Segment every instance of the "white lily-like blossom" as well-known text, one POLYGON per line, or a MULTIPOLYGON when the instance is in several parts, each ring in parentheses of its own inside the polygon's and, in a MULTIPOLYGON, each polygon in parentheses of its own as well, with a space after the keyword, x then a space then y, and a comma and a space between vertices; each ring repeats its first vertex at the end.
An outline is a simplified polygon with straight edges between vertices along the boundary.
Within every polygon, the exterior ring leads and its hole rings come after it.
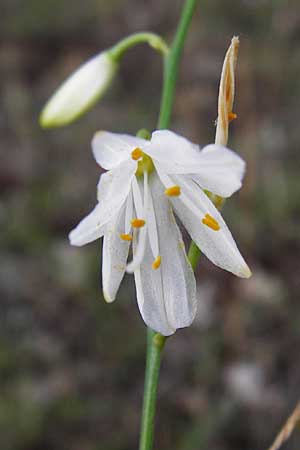
POLYGON ((214 143, 201 149, 186 139, 168 130, 154 131, 150 141, 128 135, 105 132, 98 132, 92 141, 93 154, 98 164, 108 171, 100 177, 98 188, 98 202, 95 208, 69 235, 71 244, 79 246, 103 237, 103 253, 102 280, 104 296, 107 302, 113 302, 126 270, 134 273, 138 304, 142 317, 148 326, 166 336, 172 334, 179 328, 189 326, 193 320, 196 312, 196 289, 194 275, 186 254, 181 234, 174 217, 174 211, 195 243, 214 264, 238 276, 248 278, 251 273, 221 215, 203 190, 207 190, 222 197, 229 197, 240 188, 245 166, 243 160, 231 150, 214 143), (131 242, 133 249, 133 260, 127 263, 131 242))
POLYGON ((116 71, 117 65, 108 51, 104 51, 89 60, 78 68, 57 90, 46 104, 41 114, 40 123, 43 127, 55 127, 69 124, 86 111, 102 96, 109 86, 116 71))

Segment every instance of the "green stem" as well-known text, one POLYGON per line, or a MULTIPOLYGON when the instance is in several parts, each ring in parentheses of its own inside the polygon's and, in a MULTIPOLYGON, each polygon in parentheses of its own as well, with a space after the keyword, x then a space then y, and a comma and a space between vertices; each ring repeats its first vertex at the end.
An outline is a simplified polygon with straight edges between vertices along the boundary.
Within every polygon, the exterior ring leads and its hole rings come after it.
MULTIPOLYGON (((162 350, 167 338, 148 329, 147 346, 147 351, 143 408, 141 427, 139 450, 152 450, 153 446, 154 425, 155 413, 157 390, 162 350)), ((158 128, 168 128, 170 121, 175 89, 178 73, 178 67, 188 29, 198 0, 186 0, 183 7, 180 20, 177 29, 170 51, 165 58, 163 87, 160 112, 158 124, 158 128)))
POLYGON ((153 436, 155 412, 158 382, 161 358, 161 354, 165 344, 166 338, 160 334, 155 332, 148 328, 147 333, 147 352, 145 376, 145 383, 141 429, 141 433, 139 450, 150 450, 153 446, 153 436))
POLYGON ((139 33, 135 33, 123 39, 115 45, 109 50, 110 54, 117 63, 120 59, 129 49, 138 44, 144 43, 148 43, 151 47, 163 54, 164 56, 168 54, 169 50, 166 43, 160 36, 153 33, 147 32, 143 32, 139 33))
POLYGON ((170 51, 165 60, 164 75, 164 81, 158 125, 158 129, 168 128, 170 123, 174 95, 178 74, 179 61, 182 53, 187 32, 197 4, 197 0, 186 0, 183 7, 181 16, 173 42, 170 51))
POLYGON ((192 267, 193 271, 195 271, 198 261, 201 255, 201 251, 200 250, 195 243, 195 242, 192 241, 188 252, 188 258, 192 267))

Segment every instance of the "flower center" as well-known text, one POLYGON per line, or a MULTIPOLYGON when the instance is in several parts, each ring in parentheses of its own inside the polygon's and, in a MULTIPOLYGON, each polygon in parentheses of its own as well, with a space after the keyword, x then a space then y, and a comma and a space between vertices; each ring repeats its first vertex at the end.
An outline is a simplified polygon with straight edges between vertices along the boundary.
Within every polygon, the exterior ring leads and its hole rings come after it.
POLYGON ((136 176, 139 177, 143 176, 144 172, 147 172, 148 174, 152 173, 154 169, 154 165, 152 160, 151 157, 146 154, 139 148, 135 148, 131 153, 131 156, 133 160, 138 161, 138 166, 136 172, 136 176))

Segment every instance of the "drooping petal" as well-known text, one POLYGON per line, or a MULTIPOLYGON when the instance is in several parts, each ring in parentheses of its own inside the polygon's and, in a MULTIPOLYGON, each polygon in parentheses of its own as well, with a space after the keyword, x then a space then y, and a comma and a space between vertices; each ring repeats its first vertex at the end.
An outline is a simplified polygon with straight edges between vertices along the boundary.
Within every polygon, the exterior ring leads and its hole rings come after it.
POLYGON ((177 226, 168 200, 164 195, 164 189, 157 176, 152 175, 151 187, 155 217, 158 232, 161 263, 156 270, 152 268, 153 258, 149 240, 146 245, 146 250, 142 264, 135 272, 138 304, 143 318, 147 325, 164 335, 171 335, 179 328, 189 326, 194 318, 196 310, 196 290, 194 274, 188 261, 180 232, 177 226))
POLYGON ((98 196, 99 204, 95 207, 94 211, 81 221, 75 229, 70 233, 69 237, 72 245, 80 246, 92 241, 102 236, 104 232, 104 226, 114 218, 118 213, 125 201, 131 188, 131 182, 135 172, 135 166, 131 160, 128 160, 119 165, 118 167, 102 175, 98 187, 100 192, 98 196))
POLYGON ((205 147, 199 152, 199 166, 193 169, 193 175, 190 177, 201 187, 208 190, 213 193, 225 198, 230 196, 240 188, 241 186, 245 170, 245 162, 237 154, 226 148, 219 145, 212 144, 205 147))
POLYGON ((73 121, 91 107, 102 95, 109 85, 115 73, 117 66, 111 57, 108 52, 102 52, 85 63, 68 78, 54 94, 47 103, 41 114, 40 122, 43 127, 52 127, 66 125, 73 121))
POLYGON ((170 181, 167 176, 160 171, 159 174, 164 184, 173 183, 181 186, 181 195, 178 197, 172 197, 170 200, 174 207, 176 213, 189 233, 191 237, 205 255, 216 265, 240 277, 247 278, 251 275, 249 268, 242 257, 232 236, 221 215, 210 200, 198 186, 194 184, 184 176, 174 175, 170 181), (208 223, 206 218, 208 214, 208 223))
POLYGON ((158 177, 153 177, 151 187, 159 240, 159 247, 161 255, 161 267, 164 296, 168 320, 175 329, 189 326, 194 318, 196 311, 196 285, 193 271, 187 257, 181 234, 174 217, 171 205, 166 197, 164 193, 164 188, 158 177))
POLYGON ((103 236, 105 229, 105 224, 101 224, 101 205, 97 204, 90 214, 87 215, 69 234, 69 238, 71 245, 77 246, 81 246, 93 241, 103 236))
POLYGON ((158 271, 154 271, 151 266, 152 260, 152 253, 148 242, 147 242, 145 251, 143 264, 136 269, 134 273, 135 282, 138 306, 142 317, 146 325, 165 336, 168 336, 174 333, 176 329, 172 327, 167 318, 164 301, 161 275, 158 271))
POLYGON ((131 152, 136 148, 142 147, 146 141, 137 137, 124 134, 120 134, 103 131, 98 131, 95 135, 92 141, 92 147, 94 158, 101 167, 107 170, 111 170, 127 159, 131 157, 131 152))
POLYGON ((121 282, 124 277, 129 250, 130 242, 120 238, 120 234, 124 231, 125 209, 125 204, 115 220, 111 221, 106 227, 103 242, 102 265, 102 276, 103 294, 106 301, 110 302, 114 301, 121 282))

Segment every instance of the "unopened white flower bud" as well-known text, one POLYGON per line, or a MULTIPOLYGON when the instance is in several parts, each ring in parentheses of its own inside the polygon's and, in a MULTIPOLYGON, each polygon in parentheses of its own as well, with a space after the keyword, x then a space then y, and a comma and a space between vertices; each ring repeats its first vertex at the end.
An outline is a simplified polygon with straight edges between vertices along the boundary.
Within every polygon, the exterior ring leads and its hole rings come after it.
POLYGON ((237 59, 239 45, 239 41, 238 37, 233 37, 231 43, 231 44, 226 53, 223 65, 219 89, 218 106, 218 113, 215 143, 226 146, 228 139, 228 132, 229 122, 238 116, 232 111, 234 98, 235 86, 235 70, 237 59))
POLYGON ((42 111, 40 118, 40 122, 41 126, 46 128, 66 125, 72 122, 93 106, 96 101, 102 96, 109 86, 116 71, 117 64, 108 51, 99 54, 82 65, 67 79, 53 95, 47 103, 42 111))

